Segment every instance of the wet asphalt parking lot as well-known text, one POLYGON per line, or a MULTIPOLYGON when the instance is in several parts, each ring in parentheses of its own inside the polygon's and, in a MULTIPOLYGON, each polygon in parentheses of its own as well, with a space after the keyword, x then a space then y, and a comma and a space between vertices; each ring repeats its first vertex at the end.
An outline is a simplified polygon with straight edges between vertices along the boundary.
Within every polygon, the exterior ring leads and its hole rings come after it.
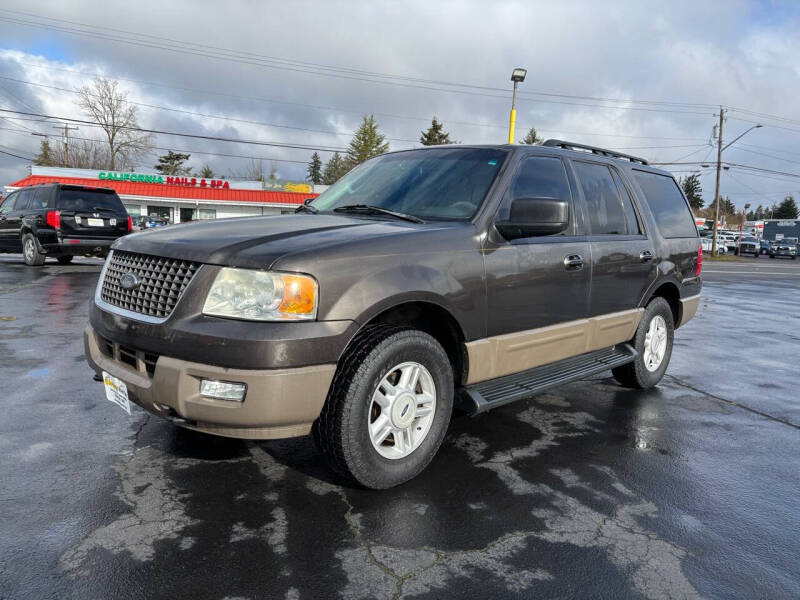
POLYGON ((578 598, 798 598, 800 594, 800 261, 756 259, 705 263, 703 299, 697 317, 678 332, 669 373, 655 391, 641 392, 621 388, 606 374, 475 417, 455 415, 442 450, 422 476, 396 489, 378 492, 342 487, 316 454, 310 439, 255 443, 217 438, 182 430, 134 408, 131 418, 109 402, 84 361, 81 334, 101 262, 84 258, 69 266, 25 267, 17 256, 1 255, 0 260, 0 379, 3 392, 0 425, 0 598, 578 598))

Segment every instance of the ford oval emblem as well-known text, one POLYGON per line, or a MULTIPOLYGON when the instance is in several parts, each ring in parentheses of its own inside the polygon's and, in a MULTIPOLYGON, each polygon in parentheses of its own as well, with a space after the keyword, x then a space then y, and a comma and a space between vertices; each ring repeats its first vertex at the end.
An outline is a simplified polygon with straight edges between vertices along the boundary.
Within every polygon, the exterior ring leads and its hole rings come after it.
POLYGON ((121 287, 126 290, 133 290, 137 288, 141 285, 141 280, 135 273, 129 272, 121 275, 119 282, 121 287))

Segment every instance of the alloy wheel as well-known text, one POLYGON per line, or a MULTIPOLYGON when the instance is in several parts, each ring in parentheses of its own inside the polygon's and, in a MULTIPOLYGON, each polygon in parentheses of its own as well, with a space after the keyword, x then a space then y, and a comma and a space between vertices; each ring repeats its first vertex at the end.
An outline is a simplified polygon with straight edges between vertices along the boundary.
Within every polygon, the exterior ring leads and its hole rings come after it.
POLYGON ((433 378, 426 367, 416 362, 405 362, 394 367, 384 376, 373 394, 368 415, 368 424, 369 436, 373 446, 380 455, 389 459, 399 459, 404 458, 416 450, 426 438, 434 418, 436 406, 436 390, 433 378))

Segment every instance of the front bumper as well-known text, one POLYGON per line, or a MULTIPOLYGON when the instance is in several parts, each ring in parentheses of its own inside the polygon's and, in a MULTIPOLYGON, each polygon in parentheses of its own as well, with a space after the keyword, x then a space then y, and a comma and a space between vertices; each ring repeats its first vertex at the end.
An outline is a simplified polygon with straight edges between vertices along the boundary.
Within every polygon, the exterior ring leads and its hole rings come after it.
POLYGON ((272 439, 298 436, 308 434, 323 405, 336 369, 336 363, 283 369, 234 369, 188 361, 162 355, 155 358, 138 350, 131 351, 99 335, 90 324, 84 333, 87 362, 98 373, 105 371, 126 383, 131 400, 149 412, 172 420, 184 427, 222 436, 251 439, 272 439), (247 391, 244 401, 240 402, 208 398, 200 395, 200 382, 202 378, 246 383, 247 391))

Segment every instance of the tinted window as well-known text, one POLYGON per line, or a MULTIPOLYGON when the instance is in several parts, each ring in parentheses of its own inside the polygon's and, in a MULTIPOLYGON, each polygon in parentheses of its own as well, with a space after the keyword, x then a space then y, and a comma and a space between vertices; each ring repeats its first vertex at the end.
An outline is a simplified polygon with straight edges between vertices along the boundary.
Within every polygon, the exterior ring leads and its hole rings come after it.
POLYGON ((0 214, 6 214, 10 212, 14 209, 14 205, 15 199, 19 196, 15 193, 10 195, 5 199, 0 207, 0 214))
POLYGON ((15 210, 26 210, 32 208, 35 200, 36 192, 37 191, 29 189, 25 189, 20 191, 15 204, 15 210))
POLYGON ((641 233, 641 229, 632 199, 627 189, 624 185, 618 173, 612 169, 611 172, 618 189, 619 194, 622 199, 623 208, 625 212, 628 234, 635 235, 641 233))
POLYGON ((697 237, 697 231, 692 214, 677 184, 672 177, 637 170, 633 170, 634 174, 644 193, 646 199, 660 231, 664 238, 697 237))
POLYGON ((104 211, 125 214, 126 212, 118 196, 113 193, 107 193, 89 189, 62 189, 59 191, 57 208, 64 210, 73 210, 81 212, 93 212, 104 211))
POLYGON ((569 185, 563 163, 560 159, 553 157, 530 157, 523 162, 512 185, 512 198, 554 198, 569 201, 571 197, 569 185))
POLYGON ((428 219, 448 219, 463 220, 471 218, 478 209, 507 156, 507 151, 493 148, 441 148, 409 151, 383 155, 365 162, 348 173, 312 202, 313 206, 321 211, 331 211, 339 207, 356 204, 368 204, 428 219))
POLYGON ((609 168, 605 165, 575 161, 574 164, 586 202, 591 234, 596 235, 618 234, 623 235, 627 233, 627 225, 620 198, 609 168))

